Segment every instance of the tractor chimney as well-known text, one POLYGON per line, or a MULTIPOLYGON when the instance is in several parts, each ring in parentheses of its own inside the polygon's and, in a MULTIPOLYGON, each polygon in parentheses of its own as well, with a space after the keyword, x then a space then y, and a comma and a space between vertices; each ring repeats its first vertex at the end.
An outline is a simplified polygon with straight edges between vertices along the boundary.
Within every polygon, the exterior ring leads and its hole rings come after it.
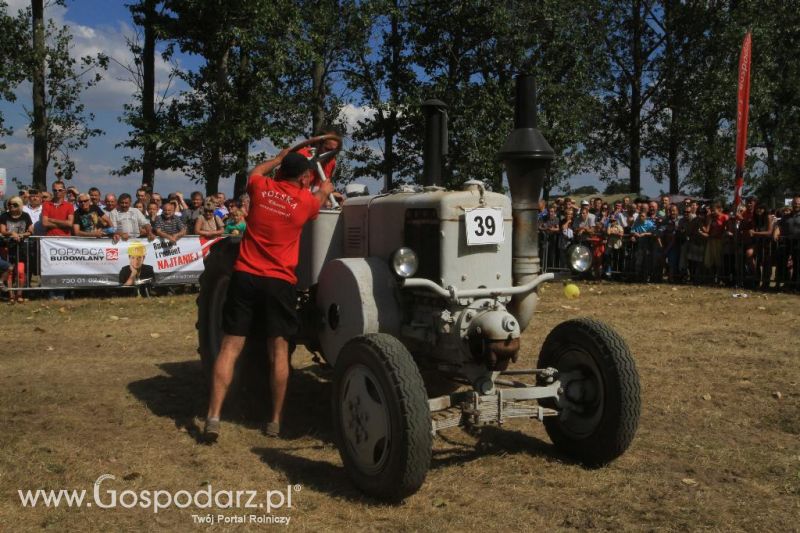
MULTIPOLYGON (((554 152, 537 127, 536 92, 533 76, 523 74, 517 77, 516 88, 514 129, 508 137, 497 157, 505 166, 512 202, 513 236, 512 247, 513 251, 512 274, 516 285, 524 284, 538 274, 540 270, 538 251, 538 203, 546 173, 554 157, 554 152)), ((523 330, 532 316, 537 300, 535 292, 523 298, 515 297, 512 301, 512 308, 523 330)))
POLYGON ((447 104, 434 98, 426 101, 421 104, 425 118, 425 135, 423 151, 423 186, 442 186, 443 156, 448 155, 447 104))

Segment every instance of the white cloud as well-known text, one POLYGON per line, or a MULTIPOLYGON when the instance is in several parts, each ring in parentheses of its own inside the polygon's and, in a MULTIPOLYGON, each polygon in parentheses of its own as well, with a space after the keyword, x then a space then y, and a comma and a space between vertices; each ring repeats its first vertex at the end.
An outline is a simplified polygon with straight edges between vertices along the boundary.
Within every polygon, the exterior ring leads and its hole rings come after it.
POLYGON ((375 108, 368 106, 356 106, 352 104, 346 104, 341 109, 338 118, 346 123, 348 131, 352 131, 358 123, 359 121, 373 118, 376 112, 375 108))
MULTIPOLYGON (((125 67, 134 65, 134 58, 128 47, 128 39, 134 40, 136 33, 133 27, 121 20, 116 27, 107 27, 91 28, 79 25, 70 25, 74 40, 73 56, 77 58, 88 56, 95 57, 100 54, 104 54, 110 58, 108 70, 102 73, 103 79, 94 87, 86 91, 86 100, 94 110, 116 110, 121 114, 125 103, 129 102, 136 89, 132 74, 125 67)), ((155 59, 156 91, 162 93, 167 85, 172 68, 157 52, 155 59)))
POLYGON ((21 10, 26 9, 24 8, 30 7, 31 3, 30 0, 5 0, 8 6, 8 11, 10 14, 14 14, 21 10))

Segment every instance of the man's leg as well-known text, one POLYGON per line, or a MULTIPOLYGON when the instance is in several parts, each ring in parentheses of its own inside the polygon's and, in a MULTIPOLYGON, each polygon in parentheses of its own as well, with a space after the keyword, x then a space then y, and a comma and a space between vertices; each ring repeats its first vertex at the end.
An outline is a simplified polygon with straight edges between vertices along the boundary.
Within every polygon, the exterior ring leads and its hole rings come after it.
POLYGON ((218 420, 220 416, 222 405, 233 376, 234 365, 242 351, 246 338, 245 336, 238 336, 225 334, 223 338, 219 355, 214 364, 213 377, 207 419, 213 419, 218 420))
POLYGON ((275 424, 280 424, 282 415, 284 402, 288 386, 289 372, 289 363, 288 342, 286 338, 282 337, 273 337, 268 339, 268 347, 270 362, 270 375, 269 380, 272 403, 272 414, 269 422, 275 424))

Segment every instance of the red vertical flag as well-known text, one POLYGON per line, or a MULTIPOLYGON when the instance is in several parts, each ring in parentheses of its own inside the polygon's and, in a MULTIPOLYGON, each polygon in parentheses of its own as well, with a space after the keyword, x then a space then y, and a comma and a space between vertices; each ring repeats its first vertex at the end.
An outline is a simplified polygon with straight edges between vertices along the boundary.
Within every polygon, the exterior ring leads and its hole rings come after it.
POLYGON ((734 208, 738 207, 741 201, 741 194, 743 186, 743 177, 745 161, 745 152, 747 144, 747 136, 749 112, 750 81, 752 37, 749 31, 745 36, 740 55, 738 74, 737 117, 736 159, 734 208))

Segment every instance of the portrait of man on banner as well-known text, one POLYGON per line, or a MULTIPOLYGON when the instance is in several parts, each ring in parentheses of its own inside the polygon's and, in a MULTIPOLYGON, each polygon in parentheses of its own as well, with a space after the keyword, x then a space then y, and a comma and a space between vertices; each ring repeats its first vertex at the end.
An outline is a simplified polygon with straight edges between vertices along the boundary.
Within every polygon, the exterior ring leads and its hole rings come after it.
POLYGON ((127 250, 129 259, 129 265, 124 266, 120 271, 119 276, 119 281, 121 285, 127 286, 138 285, 149 282, 153 282, 155 275, 153 266, 144 264, 146 252, 146 246, 138 242, 129 243, 127 250))

